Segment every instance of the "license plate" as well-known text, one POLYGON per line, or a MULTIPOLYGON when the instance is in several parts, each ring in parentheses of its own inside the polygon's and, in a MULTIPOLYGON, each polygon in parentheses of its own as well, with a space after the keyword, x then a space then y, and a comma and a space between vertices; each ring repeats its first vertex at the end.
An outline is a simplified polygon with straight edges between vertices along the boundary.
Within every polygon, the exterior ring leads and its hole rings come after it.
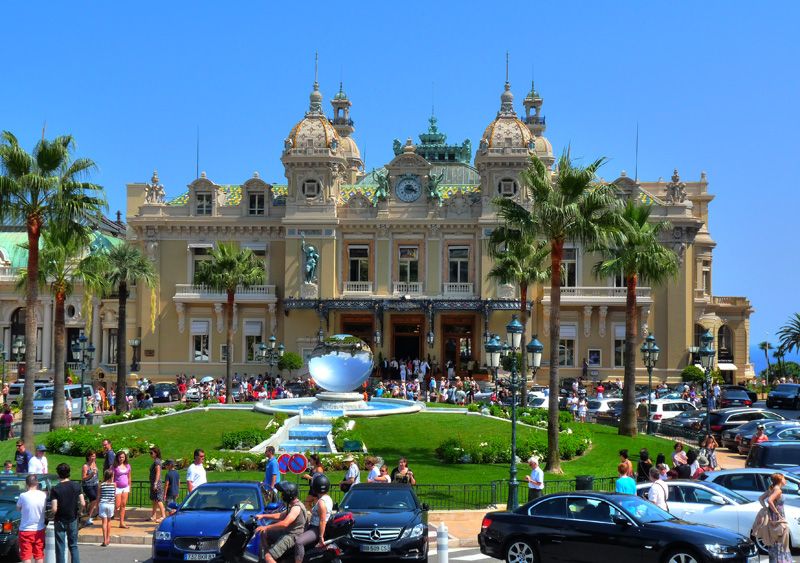
POLYGON ((361 545, 360 550, 363 552, 390 552, 390 544, 378 544, 376 545, 361 545))
POLYGON ((215 553, 184 553, 184 560, 199 561, 205 561, 214 559, 216 555, 215 553))
POLYGON ((760 559, 758 555, 754 556, 747 557, 747 563, 759 563, 759 561, 760 559))

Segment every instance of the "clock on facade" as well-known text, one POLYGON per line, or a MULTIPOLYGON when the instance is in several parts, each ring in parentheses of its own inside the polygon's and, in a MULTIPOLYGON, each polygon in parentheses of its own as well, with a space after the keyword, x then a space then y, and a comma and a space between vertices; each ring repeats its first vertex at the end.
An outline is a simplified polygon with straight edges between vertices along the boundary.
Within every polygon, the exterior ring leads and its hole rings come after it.
POLYGON ((399 179, 395 186, 395 193, 398 199, 404 202, 411 202, 415 201, 420 197, 422 190, 419 180, 416 176, 407 176, 399 179))

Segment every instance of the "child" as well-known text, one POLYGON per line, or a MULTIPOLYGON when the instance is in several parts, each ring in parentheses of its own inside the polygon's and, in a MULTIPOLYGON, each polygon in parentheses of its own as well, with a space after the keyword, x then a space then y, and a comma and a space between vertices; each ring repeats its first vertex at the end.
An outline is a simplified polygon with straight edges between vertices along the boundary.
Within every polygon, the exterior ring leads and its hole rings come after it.
POLYGON ((110 535, 111 521, 114 517, 115 505, 115 497, 116 487, 114 481, 114 473, 112 469, 108 469, 104 471, 103 481, 100 486, 100 500, 98 513, 101 518, 102 524, 103 542, 100 546, 108 546, 110 542, 110 535))
POLYGON ((166 474, 164 487, 165 495, 165 504, 170 512, 174 512, 174 510, 169 510, 169 505, 172 503, 177 503, 180 491, 180 479, 178 471, 175 468, 175 462, 172 460, 167 460, 164 464, 165 469, 167 470, 166 474))
POLYGON ((12 462, 8 460, 4 462, 4 467, 1 473, 0 474, 7 475, 13 474, 15 473, 12 462))

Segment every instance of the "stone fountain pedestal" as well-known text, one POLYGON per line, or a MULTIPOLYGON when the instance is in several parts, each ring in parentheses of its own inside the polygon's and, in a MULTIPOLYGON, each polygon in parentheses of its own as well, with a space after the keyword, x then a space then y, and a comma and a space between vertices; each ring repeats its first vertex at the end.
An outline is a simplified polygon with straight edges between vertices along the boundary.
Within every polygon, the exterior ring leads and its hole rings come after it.
POLYGON ((346 411, 363 410, 369 408, 368 404, 363 400, 363 395, 355 392, 332 392, 326 391, 317 393, 314 402, 310 405, 310 409, 328 411, 346 411))

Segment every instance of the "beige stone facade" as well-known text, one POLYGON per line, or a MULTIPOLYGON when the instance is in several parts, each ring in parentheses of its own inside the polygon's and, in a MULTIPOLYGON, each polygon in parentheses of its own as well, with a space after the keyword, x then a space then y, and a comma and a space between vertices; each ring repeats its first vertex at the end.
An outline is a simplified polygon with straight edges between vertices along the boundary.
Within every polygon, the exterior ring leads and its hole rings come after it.
MULTIPOLYGON (((350 101, 341 89, 332 100, 333 118, 323 114, 321 93, 315 83, 308 111, 286 138, 281 158, 285 183, 268 184, 256 174, 240 184, 217 184, 203 173, 180 196, 166 199, 156 176, 149 182, 127 185, 128 237, 140 244, 160 272, 155 332, 143 321, 135 328, 142 338, 141 372, 152 377, 171 377, 177 373, 218 376, 224 373, 224 296, 192 282, 195 266, 215 243, 233 241, 254 250, 264 261, 266 283, 236 294, 234 368, 239 373, 265 373, 255 354, 259 342, 274 334, 288 349, 306 356, 315 346, 319 332, 356 334, 374 346, 376 357, 427 357, 440 366, 451 360, 459 371, 484 364, 484 338, 487 333, 505 334, 504 326, 519 306, 517 289, 486 279, 491 262, 485 241, 498 222, 491 201, 497 197, 510 197, 524 203, 529 199, 518 178, 534 155, 551 167, 554 160, 541 112, 542 100, 533 88, 523 101, 525 114, 518 117, 508 83, 502 93, 500 111, 484 132, 475 153, 469 141, 449 145, 433 117, 418 143, 394 141, 395 158, 377 170, 365 171, 355 140, 350 101)), ((676 170, 669 181, 639 182, 623 174, 615 181, 624 196, 652 203, 654 220, 667 218, 673 226, 663 240, 681 256, 680 276, 662 288, 639 287, 641 338, 653 330, 662 352, 654 377, 674 380, 689 362, 701 328, 713 330, 723 372, 731 381, 753 376, 748 352, 750 303, 745 297, 716 297, 712 291, 714 242, 707 228, 711 196, 705 175, 693 182, 682 182, 676 170)), ((562 296, 563 377, 579 376, 584 357, 590 362, 590 377, 604 380, 622 377, 621 347, 624 336, 625 289, 610 279, 595 279, 591 269, 598 259, 576 244, 567 250, 566 278, 562 296)), ((527 334, 537 333, 548 351, 549 287, 533 290, 532 320, 527 334)), ((137 319, 150 319, 150 300, 141 298, 131 305, 137 319)), ((547 378, 546 366, 539 372, 539 382, 547 378)))

